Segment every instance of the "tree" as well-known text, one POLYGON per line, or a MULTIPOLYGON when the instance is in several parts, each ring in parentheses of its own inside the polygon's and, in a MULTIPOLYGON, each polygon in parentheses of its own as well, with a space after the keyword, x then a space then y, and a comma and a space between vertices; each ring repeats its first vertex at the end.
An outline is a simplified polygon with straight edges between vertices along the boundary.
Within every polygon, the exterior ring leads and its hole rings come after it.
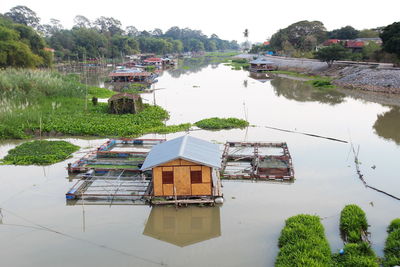
POLYGON ((40 24, 40 19, 34 11, 25 6, 19 6, 21 5, 11 8, 9 12, 5 13, 5 16, 9 18, 15 22, 16 23, 23 24, 29 26, 30 26, 36 29, 40 24))
POLYGON ((334 44, 320 49, 315 53, 315 57, 320 60, 323 61, 327 62, 328 66, 331 67, 334 61, 337 60, 344 59, 348 56, 348 52, 347 51, 342 45, 338 44, 334 44))
POLYGON ((351 26, 346 26, 339 29, 336 29, 328 33, 329 38, 332 39, 340 39, 342 40, 351 39, 349 40, 354 39, 358 37, 359 31, 354 28, 351 26))
POLYGON ((125 30, 126 34, 131 37, 137 37, 139 36, 139 32, 136 27, 132 26, 127 26, 125 30))
POLYGON ((112 36, 116 34, 120 34, 124 32, 123 31, 121 28, 121 24, 122 25, 120 21, 111 17, 105 17, 103 16, 95 20, 94 24, 96 25, 100 32, 101 33, 108 33, 112 36))
POLYGON ((162 30, 158 28, 155 28, 151 33, 152 35, 157 37, 161 37, 163 34, 162 30))
POLYGON ((289 47, 291 51, 292 49, 301 51, 306 52, 313 51, 318 44, 323 42, 326 38, 326 30, 322 22, 318 21, 300 21, 290 25, 286 28, 279 30, 277 33, 273 34, 270 40, 270 44, 272 48, 278 51, 282 51, 287 54, 289 52, 285 48, 289 47))
POLYGON ((361 30, 358 35, 358 38, 375 38, 379 37, 379 31, 372 29, 363 29, 365 30, 361 30))
POLYGON ((383 43, 383 47, 382 45, 383 50, 389 53, 393 53, 397 55, 398 58, 400 58, 400 22, 396 22, 392 24, 385 27, 380 35, 381 38, 383 43))
POLYGON ((83 28, 91 28, 92 26, 92 25, 89 19, 82 15, 76 15, 74 19, 74 27, 83 28))

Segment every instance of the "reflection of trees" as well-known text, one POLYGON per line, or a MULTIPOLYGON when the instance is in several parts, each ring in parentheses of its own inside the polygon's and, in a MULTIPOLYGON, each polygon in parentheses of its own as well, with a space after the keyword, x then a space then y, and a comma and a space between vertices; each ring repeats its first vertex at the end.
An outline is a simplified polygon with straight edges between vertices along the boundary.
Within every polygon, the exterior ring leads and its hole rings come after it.
POLYGON ((393 108, 389 111, 384 113, 377 116, 377 119, 373 127, 377 135, 386 139, 394 141, 397 145, 400 145, 400 108, 398 107, 391 107, 393 108))
POLYGON ((175 78, 179 78, 182 74, 186 74, 195 73, 199 72, 210 65, 211 65, 213 69, 217 67, 219 63, 216 63, 211 60, 211 58, 207 57, 193 57, 195 58, 191 58, 183 59, 183 63, 179 65, 178 69, 174 69, 168 70, 168 72, 171 76, 175 78))
POLYGON ((332 105, 338 104, 344 101, 345 94, 344 94, 332 89, 324 89, 320 90, 315 88, 311 85, 304 82, 286 78, 276 77, 271 82, 277 96, 283 96, 288 99, 295 100, 301 102, 311 102, 315 101, 332 105))

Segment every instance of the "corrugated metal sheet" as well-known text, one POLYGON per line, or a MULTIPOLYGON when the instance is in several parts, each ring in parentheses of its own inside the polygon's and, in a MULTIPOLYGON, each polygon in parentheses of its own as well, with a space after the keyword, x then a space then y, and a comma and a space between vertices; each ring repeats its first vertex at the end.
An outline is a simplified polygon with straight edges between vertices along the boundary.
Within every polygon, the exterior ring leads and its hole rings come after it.
POLYGON ((274 63, 265 59, 257 59, 252 61, 248 62, 251 64, 274 64, 274 63))
POLYGON ((142 170, 147 170, 159 165, 160 165, 179 158, 194 162, 203 165, 215 168, 221 168, 221 153, 218 145, 190 136, 186 135, 160 144, 153 147, 146 158, 141 169, 142 170))

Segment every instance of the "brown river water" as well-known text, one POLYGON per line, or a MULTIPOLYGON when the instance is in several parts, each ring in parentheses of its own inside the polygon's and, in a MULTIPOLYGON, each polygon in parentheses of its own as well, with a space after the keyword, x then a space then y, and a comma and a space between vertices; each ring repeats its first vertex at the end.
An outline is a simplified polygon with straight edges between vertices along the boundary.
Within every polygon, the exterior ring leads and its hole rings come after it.
MULTIPOLYGON (((206 208, 193 207, 181 209, 132 205, 66 205, 65 193, 75 182, 67 177, 66 165, 103 143, 107 139, 64 138, 82 147, 71 159, 49 166, 0 166, 0 266, 7 266, 191 266, 273 266, 278 250, 277 241, 286 218, 300 213, 315 214, 321 217, 333 253, 343 246, 339 232, 339 214, 344 205, 352 203, 359 205, 366 213, 370 227, 372 247, 382 257, 387 227, 391 220, 400 216, 400 201, 364 187, 356 173, 350 144, 267 128, 273 127, 325 136, 352 142, 359 151, 360 167, 367 183, 400 198, 400 107, 378 104, 339 92, 318 92, 302 82, 283 78, 267 79, 263 77, 249 77, 249 72, 232 70, 227 66, 214 64, 186 71, 174 70, 164 72, 157 80, 155 93, 142 95, 146 102, 160 105, 170 112, 169 124, 193 122, 210 117, 230 117, 247 118, 253 128, 218 131, 191 131, 190 135, 223 144, 226 140, 243 141, 286 141, 293 159, 296 180, 289 184, 262 182, 223 181, 224 203, 221 207, 206 208)), ((6 156, 7 151, 22 141, 9 141, 0 144, 0 157, 6 156)), ((149 134, 143 137, 164 137, 171 139, 185 133, 164 135, 149 134)))

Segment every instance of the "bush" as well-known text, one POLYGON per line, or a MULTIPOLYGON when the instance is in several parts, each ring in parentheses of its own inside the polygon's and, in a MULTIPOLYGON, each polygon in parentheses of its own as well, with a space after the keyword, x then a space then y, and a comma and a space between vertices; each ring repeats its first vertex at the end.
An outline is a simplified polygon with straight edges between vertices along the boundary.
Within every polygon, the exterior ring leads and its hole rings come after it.
POLYGON ((66 159, 70 157, 73 152, 77 151, 79 147, 65 141, 57 141, 35 140, 37 141, 28 142, 20 145, 15 148, 10 150, 7 155, 4 159, 4 164, 27 165, 35 164, 38 165, 46 165, 55 163, 66 159))
POLYGON ((340 229, 343 236, 346 241, 353 243, 362 242, 362 231, 366 231, 368 227, 366 216, 363 210, 359 206, 352 204, 354 205, 346 205, 341 213, 340 222, 340 229))
POLYGON ((388 228, 388 232, 389 234, 386 241, 384 251, 385 255, 384 259, 383 264, 386 267, 400 265, 400 218, 396 218, 398 219, 393 220, 389 226, 388 228))
POLYGON ((246 121, 241 119, 233 118, 220 118, 215 117, 211 118, 205 119, 199 121, 195 123, 196 126, 203 129, 212 130, 228 129, 237 128, 244 128, 248 126, 250 124, 246 121))
POLYGON ((326 239, 323 226, 320 222, 320 218, 316 216, 306 215, 301 214, 301 215, 294 216, 286 220, 285 226, 282 230, 278 245, 280 249, 278 256, 274 266, 331 266, 331 254, 329 245, 326 239))

